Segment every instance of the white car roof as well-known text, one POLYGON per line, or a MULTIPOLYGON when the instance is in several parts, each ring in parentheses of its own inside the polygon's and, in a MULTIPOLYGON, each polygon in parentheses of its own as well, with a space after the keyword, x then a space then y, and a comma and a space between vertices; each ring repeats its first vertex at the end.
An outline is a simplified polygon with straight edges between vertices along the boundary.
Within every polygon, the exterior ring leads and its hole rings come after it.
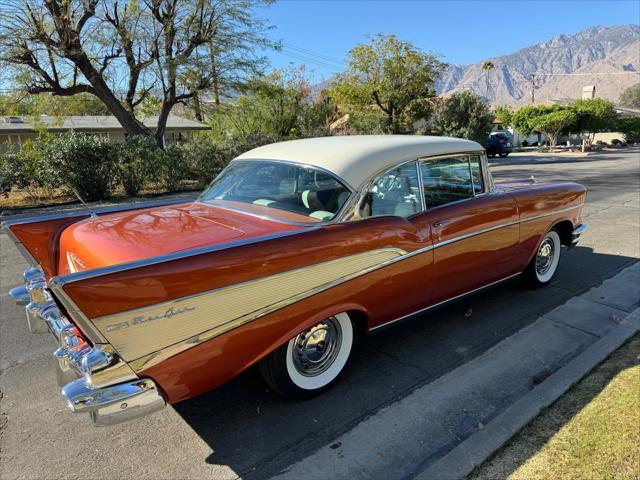
POLYGON ((337 136, 313 138, 280 142, 259 147, 244 153, 233 160, 257 159, 266 160, 280 160, 318 167, 333 173, 357 189, 374 175, 390 169, 398 163, 423 157, 464 152, 483 151, 481 145, 473 141, 455 138, 413 135, 363 135, 359 136, 337 136))

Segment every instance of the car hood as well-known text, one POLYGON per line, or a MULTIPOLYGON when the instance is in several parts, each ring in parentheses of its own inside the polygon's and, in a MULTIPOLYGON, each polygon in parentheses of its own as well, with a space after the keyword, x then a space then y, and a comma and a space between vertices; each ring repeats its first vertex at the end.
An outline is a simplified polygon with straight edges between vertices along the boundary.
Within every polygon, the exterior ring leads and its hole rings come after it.
POLYGON ((302 226, 289 224, 198 202, 150 208, 104 215, 94 219, 87 219, 72 225, 63 231, 60 238, 60 256, 58 274, 63 274, 80 271, 148 258, 200 247, 209 246, 302 228, 302 226))

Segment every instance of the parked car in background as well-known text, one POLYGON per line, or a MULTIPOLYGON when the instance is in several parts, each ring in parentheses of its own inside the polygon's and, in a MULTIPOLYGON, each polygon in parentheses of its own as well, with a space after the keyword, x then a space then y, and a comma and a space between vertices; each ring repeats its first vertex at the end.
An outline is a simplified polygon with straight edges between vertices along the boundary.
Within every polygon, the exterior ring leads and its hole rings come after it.
POLYGON ((512 147, 511 138, 509 134, 504 132, 492 132, 488 138, 486 151, 488 156, 493 158, 497 155, 500 157, 505 157, 512 152, 512 147))
POLYGON ((318 394, 334 384, 347 365, 358 337, 520 274, 534 287, 549 284, 558 268, 562 247, 574 245, 585 228, 580 219, 587 189, 576 183, 537 184, 531 180, 496 184, 491 176, 484 149, 476 142, 451 138, 416 136, 341 136, 291 141, 259 147, 235 158, 196 201, 130 206, 13 220, 3 225, 32 266, 24 273, 24 286, 12 289, 10 295, 25 306, 31 332, 51 331, 55 339, 62 393, 73 412, 87 412, 97 425, 117 423, 144 415, 217 387, 256 364, 272 389, 288 397, 302 398, 318 394))

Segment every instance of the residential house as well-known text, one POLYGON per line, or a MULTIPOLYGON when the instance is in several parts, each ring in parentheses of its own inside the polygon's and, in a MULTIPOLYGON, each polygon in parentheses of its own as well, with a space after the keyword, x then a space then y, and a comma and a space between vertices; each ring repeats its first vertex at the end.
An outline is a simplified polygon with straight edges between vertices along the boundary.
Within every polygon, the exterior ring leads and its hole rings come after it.
MULTIPOLYGON (((0 152, 20 150, 26 140, 36 138, 41 130, 45 130, 54 134, 60 134, 70 131, 75 131, 98 136, 120 142, 125 140, 126 133, 114 116, 76 116, 56 117, 52 116, 30 117, 19 117, 12 116, 0 118, 0 152)), ((166 144, 179 143, 193 139, 196 132, 210 129, 207 125, 194 121, 173 115, 170 115, 167 122, 164 139, 166 144)), ((142 118, 144 125, 153 130, 157 126, 158 116, 142 118)))

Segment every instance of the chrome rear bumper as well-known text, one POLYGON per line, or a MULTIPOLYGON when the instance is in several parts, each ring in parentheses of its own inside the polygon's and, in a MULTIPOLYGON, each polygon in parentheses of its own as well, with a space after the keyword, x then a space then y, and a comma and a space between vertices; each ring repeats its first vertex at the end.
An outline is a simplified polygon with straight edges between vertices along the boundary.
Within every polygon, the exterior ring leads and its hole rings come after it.
POLYGON ((75 325, 62 314, 47 288, 44 274, 41 269, 33 267, 26 270, 24 274, 24 286, 12 289, 9 293, 19 305, 25 305, 26 314, 29 330, 33 333, 50 332, 56 340, 58 347, 53 354, 57 361, 57 378, 69 407, 74 413, 88 413, 96 426, 112 425, 137 418, 162 409, 166 403, 154 382, 149 379, 140 379, 123 360, 119 358, 110 345, 89 345, 75 325))
POLYGON ((587 228, 587 224, 580 224, 579 226, 572 231, 572 235, 570 248, 574 247, 578 244, 581 234, 585 232, 587 228))

